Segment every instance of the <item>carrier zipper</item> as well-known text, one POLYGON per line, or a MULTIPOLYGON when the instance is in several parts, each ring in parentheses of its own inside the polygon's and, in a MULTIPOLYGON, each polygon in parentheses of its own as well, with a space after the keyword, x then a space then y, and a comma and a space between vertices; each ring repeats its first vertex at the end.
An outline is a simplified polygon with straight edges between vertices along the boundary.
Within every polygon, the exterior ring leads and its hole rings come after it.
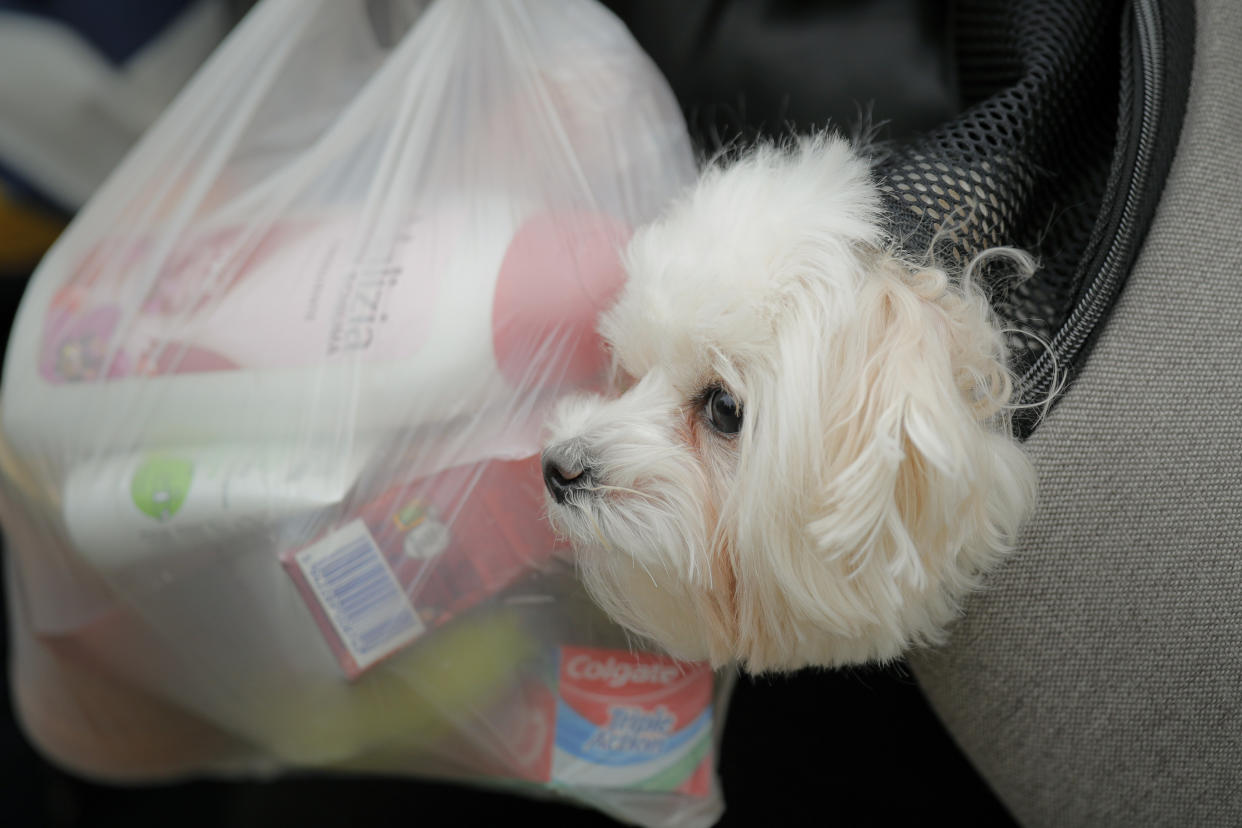
POLYGON ((1136 154, 1117 229, 1100 268, 1088 281, 1089 286, 1051 342, 1051 348, 1040 355, 1019 380, 1019 397, 1022 403, 1039 405, 1046 399, 1059 372, 1074 364, 1081 349, 1112 305, 1132 263, 1127 254, 1132 247, 1139 201, 1145 190, 1150 172, 1155 134, 1163 105, 1161 81, 1164 71, 1162 27, 1158 0, 1135 0, 1132 4, 1136 34, 1134 47, 1138 52, 1141 74, 1134 82, 1142 84, 1141 109, 1136 154))

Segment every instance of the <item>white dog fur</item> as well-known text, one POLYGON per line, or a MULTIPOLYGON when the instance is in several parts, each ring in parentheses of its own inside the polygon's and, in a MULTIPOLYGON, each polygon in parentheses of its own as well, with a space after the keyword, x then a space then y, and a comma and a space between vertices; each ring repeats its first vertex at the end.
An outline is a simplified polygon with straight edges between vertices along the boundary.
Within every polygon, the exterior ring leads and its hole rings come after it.
POLYGON ((683 658, 738 663, 751 672, 891 660, 913 645, 940 642, 968 593, 1009 548, 1034 498, 1034 471, 1007 427, 1011 387, 1004 338, 980 289, 969 278, 900 259, 887 245, 870 168, 842 138, 823 136, 780 147, 764 146, 730 164, 708 168, 696 187, 655 223, 638 231, 627 250, 628 283, 600 324, 626 391, 615 398, 577 397, 563 401, 552 419, 544 464, 573 490, 548 504, 554 525, 573 542, 583 579, 596 600, 619 623, 683 658), (728 437, 712 427, 710 394, 721 387, 741 405, 741 431, 728 437))

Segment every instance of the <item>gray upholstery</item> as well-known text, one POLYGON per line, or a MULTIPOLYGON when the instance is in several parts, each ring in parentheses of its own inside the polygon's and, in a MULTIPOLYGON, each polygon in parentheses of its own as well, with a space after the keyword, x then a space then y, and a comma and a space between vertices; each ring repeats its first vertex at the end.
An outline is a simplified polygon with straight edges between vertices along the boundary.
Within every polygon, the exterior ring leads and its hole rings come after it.
POLYGON ((1018 820, 1027 825, 1242 825, 1242 92, 1242 4, 1232 0, 1199 0, 1194 73, 1185 128, 1160 208, 1140 260, 1096 348, 1068 395, 1029 442, 1041 479, 1041 506, 1015 554, 970 603, 946 648, 916 654, 911 662, 923 688, 948 727, 1018 820))

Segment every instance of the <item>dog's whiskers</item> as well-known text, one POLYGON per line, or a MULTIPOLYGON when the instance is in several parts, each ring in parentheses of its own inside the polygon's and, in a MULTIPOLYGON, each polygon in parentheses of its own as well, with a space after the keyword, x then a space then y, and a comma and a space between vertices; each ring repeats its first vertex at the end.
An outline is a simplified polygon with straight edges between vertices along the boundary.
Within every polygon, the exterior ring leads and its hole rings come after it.
POLYGON ((584 491, 612 491, 621 492, 650 500, 655 498, 651 494, 631 488, 620 486, 605 484, 598 484, 593 486, 583 487, 584 491))

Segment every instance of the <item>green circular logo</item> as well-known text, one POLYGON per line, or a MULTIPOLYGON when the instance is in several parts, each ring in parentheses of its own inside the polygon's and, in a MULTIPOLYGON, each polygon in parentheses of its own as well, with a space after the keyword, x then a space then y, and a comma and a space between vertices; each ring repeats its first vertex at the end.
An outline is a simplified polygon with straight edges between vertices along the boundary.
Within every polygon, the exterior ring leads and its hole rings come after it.
POLYGON ((182 507, 189 490, 193 474, 193 464, 186 459, 167 457, 152 457, 140 465, 134 475, 131 485, 132 500, 138 509, 155 520, 168 520, 182 507))

